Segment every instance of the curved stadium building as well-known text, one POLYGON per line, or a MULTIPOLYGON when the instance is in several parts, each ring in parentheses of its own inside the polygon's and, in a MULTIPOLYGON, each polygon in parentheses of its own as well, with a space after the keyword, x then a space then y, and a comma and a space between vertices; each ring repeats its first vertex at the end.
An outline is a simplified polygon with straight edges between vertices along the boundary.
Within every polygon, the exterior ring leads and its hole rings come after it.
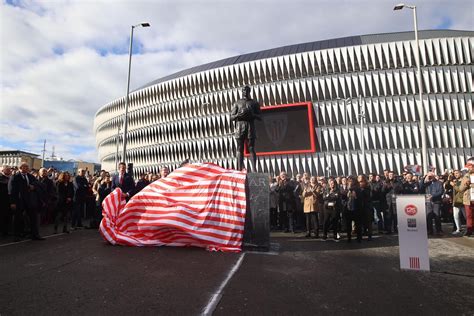
MULTIPOLYGON (((310 152, 279 152, 258 157, 257 170, 277 174, 281 169, 293 174, 307 171, 315 175, 378 172, 389 169, 399 172, 407 165, 421 164, 421 141, 417 103, 419 99, 415 57, 414 32, 395 33, 356 36, 287 46, 238 56, 187 69, 149 83, 130 94, 129 113, 129 130, 127 134, 127 162, 133 162, 135 172, 156 171, 163 165, 175 169, 183 160, 213 162, 227 168, 235 167, 236 143, 232 136, 234 128, 229 116, 232 104, 241 97, 241 87, 251 85, 253 98, 257 99, 263 108, 290 104, 307 103, 313 115, 314 145, 310 152)), ((428 30, 419 32, 423 93, 429 164, 440 171, 462 168, 467 157, 474 156, 473 69, 474 31, 428 30)), ((118 125, 123 125, 125 97, 121 97, 101 107, 96 114, 94 125, 99 156, 103 169, 114 170, 117 141, 122 146, 122 136, 117 140, 118 125)))

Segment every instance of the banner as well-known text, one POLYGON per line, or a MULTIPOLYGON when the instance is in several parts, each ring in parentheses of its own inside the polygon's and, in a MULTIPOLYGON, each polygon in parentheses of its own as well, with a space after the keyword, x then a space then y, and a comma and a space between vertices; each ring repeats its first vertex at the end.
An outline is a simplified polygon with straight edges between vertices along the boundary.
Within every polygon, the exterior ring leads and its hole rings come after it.
POLYGON ((430 271, 429 263, 428 242, 425 203, 425 195, 398 195, 396 198, 398 225, 400 260, 400 269, 415 270, 430 271))

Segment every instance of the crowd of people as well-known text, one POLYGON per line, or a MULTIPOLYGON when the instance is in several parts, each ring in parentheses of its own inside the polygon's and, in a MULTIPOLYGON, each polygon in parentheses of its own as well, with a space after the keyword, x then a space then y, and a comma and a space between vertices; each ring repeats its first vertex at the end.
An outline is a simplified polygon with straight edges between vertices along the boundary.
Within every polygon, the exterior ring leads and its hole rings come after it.
POLYGON ((365 234, 368 241, 372 240, 373 230, 376 229, 379 234, 390 234, 397 231, 396 195, 425 194, 426 198, 427 230, 428 235, 444 235, 442 228, 442 221, 453 223, 452 236, 473 236, 474 184, 474 158, 469 158, 463 171, 457 170, 440 175, 430 172, 423 176, 418 176, 407 171, 400 175, 385 169, 382 175, 374 174, 343 177, 316 177, 306 173, 290 178, 285 171, 271 179, 270 188, 270 221, 271 229, 292 232, 304 230, 307 237, 326 239, 331 231, 335 240, 339 240, 342 232, 346 234, 348 243, 355 236, 359 243, 365 234), (462 230, 464 221, 467 229, 462 230))
MULTIPOLYGON (((306 231, 306 237, 326 239, 331 231, 334 239, 339 240, 342 233, 346 234, 348 243, 355 236, 359 243, 366 234, 367 240, 371 241, 374 229, 379 233, 390 234, 397 231, 396 196, 402 194, 425 194, 428 235, 443 235, 442 221, 453 223, 452 235, 457 236, 473 236, 474 185, 474 157, 467 160, 464 171, 456 170, 440 175, 430 172, 421 178, 407 171, 400 175, 385 169, 382 175, 374 174, 343 177, 316 177, 306 173, 290 178, 284 170, 270 181, 270 224, 272 230, 282 230, 286 232, 306 231)), ((120 163, 117 173, 113 176, 103 170, 98 174, 89 174, 85 169, 79 169, 75 175, 53 169, 30 170, 28 163, 22 162, 18 167, 2 166, 0 173, 0 233, 4 236, 13 235, 16 242, 26 237, 36 240, 45 240, 40 234, 40 224, 54 224, 54 233, 58 233, 60 226, 63 233, 69 233, 71 229, 98 228, 102 217, 102 203, 106 196, 117 187, 121 189, 127 199, 140 191, 150 183, 168 175, 170 169, 162 167, 159 174, 149 173, 140 174, 137 182, 127 171, 125 163, 120 163), (86 228, 82 222, 86 218, 89 224, 86 228)))
POLYGON ((40 225, 54 224, 54 234, 58 233, 62 227, 62 233, 68 233, 72 230, 86 228, 98 228, 102 217, 102 203, 106 196, 117 187, 121 188, 127 199, 140 191, 150 183, 168 175, 170 170, 165 167, 160 170, 160 174, 151 173, 141 174, 137 183, 127 171, 125 163, 120 163, 117 174, 112 176, 104 170, 97 174, 90 174, 87 170, 78 169, 76 174, 72 175, 67 171, 61 172, 53 168, 34 170, 27 163, 23 162, 17 167, 3 165, 0 171, 0 232, 3 237, 13 235, 16 242, 28 237, 34 240, 45 240, 40 234, 40 225), (84 220, 88 222, 88 226, 83 225, 84 220))

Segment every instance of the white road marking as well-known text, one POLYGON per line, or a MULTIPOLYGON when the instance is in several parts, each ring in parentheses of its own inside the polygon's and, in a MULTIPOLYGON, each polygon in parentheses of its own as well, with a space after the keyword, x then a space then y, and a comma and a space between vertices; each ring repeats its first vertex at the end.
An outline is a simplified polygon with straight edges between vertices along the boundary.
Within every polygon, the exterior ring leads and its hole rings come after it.
MULTIPOLYGON (((34 240, 30 239, 26 239, 17 242, 13 242, 5 244, 1 244, 0 247, 3 247, 13 245, 19 244, 32 241, 34 240)), ((66 235, 66 233, 57 233, 59 234, 54 234, 46 236, 41 236, 44 238, 49 238, 57 236, 66 235)))
POLYGON ((232 268, 228 273, 227 276, 221 284, 216 292, 211 297, 211 298, 203 311, 201 315, 212 315, 223 294, 223 291, 227 284, 235 273, 239 268, 240 267, 245 256, 245 251, 239 258, 236 262, 232 268))

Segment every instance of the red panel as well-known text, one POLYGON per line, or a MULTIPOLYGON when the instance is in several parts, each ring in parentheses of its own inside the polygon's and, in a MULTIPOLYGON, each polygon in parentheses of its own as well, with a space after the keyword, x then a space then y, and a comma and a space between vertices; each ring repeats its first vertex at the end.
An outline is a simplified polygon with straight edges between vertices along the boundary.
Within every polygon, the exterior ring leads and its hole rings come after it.
MULTIPOLYGON (((314 121, 313 111, 311 102, 305 102, 301 103, 289 104, 282 105, 261 107, 261 111, 271 110, 272 109, 279 108, 302 107, 307 107, 309 130, 310 145, 312 147, 307 149, 302 150, 284 151, 260 152, 256 152, 257 156, 274 155, 292 154, 309 153, 314 153, 316 150, 315 140, 314 121)), ((244 147, 244 154, 246 157, 250 156, 247 146, 247 141, 244 147)))

